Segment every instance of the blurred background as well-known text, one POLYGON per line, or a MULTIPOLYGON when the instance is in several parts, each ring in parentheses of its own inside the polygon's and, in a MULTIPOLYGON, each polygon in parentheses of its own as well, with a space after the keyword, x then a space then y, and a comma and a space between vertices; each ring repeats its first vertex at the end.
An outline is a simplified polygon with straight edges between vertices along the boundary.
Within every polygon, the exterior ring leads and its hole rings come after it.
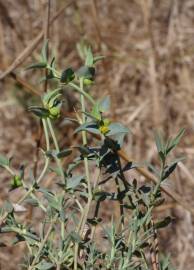
MULTIPOLYGON (((91 45, 95 53, 106 56, 105 61, 98 63, 96 82, 92 90, 94 96, 98 98, 106 94, 111 96, 112 103, 110 117, 116 121, 122 122, 131 131, 125 142, 125 151, 137 162, 157 162, 157 155, 154 140, 154 130, 162 130, 166 137, 173 136, 183 127, 187 130, 175 154, 185 156, 185 161, 180 163, 170 182, 166 182, 166 187, 175 191, 180 194, 183 201, 189 203, 190 207, 194 210, 194 164, 194 17, 194 0, 80 0, 74 1, 50 0, 50 19, 57 15, 49 27, 49 45, 56 57, 58 69, 62 70, 70 66, 76 68, 81 64, 77 49, 77 45, 83 42, 91 45)), ((38 61, 46 27, 48 1, 34 0, 0 0, 0 149, 0 153, 15 157, 12 162, 17 169, 21 162, 28 166, 33 166, 37 156, 37 142, 39 135, 39 122, 27 111, 27 107, 38 100, 34 92, 43 93, 43 85, 39 83, 41 73, 37 71, 26 71, 25 67, 31 63, 38 61)), ((158 210, 165 215, 171 215, 174 219, 173 223, 165 230, 160 233, 160 249, 171 255, 173 264, 179 270, 190 270, 194 265, 194 227, 192 214, 167 197, 166 204, 158 210)), ((0 269, 19 269, 18 263, 24 254, 24 247, 19 245, 12 247, 9 240, 8 247, 0 247, 0 269)), ((64 126, 59 119, 58 125, 61 146, 67 146, 78 139, 73 133, 74 126, 64 126)), ((0 169, 0 206, 6 198, 14 199, 18 194, 9 193, 9 175, 0 169)), ((78 101, 77 96, 67 93, 64 109, 64 117, 72 114, 78 101)), ((143 177, 139 175, 137 179, 144 182, 143 177)))

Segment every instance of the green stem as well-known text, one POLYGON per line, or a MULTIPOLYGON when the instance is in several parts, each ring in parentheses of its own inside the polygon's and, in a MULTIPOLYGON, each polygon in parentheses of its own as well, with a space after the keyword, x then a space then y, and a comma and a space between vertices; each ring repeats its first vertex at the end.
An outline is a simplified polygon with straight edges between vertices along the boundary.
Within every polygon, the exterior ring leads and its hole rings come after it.
POLYGON ((146 270, 149 270, 148 263, 145 255, 143 250, 140 251, 143 261, 144 261, 144 265, 146 270))
POLYGON ((33 194, 31 194, 31 197, 36 200, 37 200, 39 206, 46 214, 47 210, 45 207, 37 197, 33 194))
MULTIPOLYGON (((92 193, 90 181, 89 170, 88 160, 87 157, 84 157, 84 164, 85 168, 86 178, 88 189, 89 198, 92 197, 92 193)), ((81 95, 81 104, 82 114, 82 118, 83 124, 85 123, 86 119, 86 117, 84 113, 85 111, 85 104, 84 97, 85 96, 81 95)), ((86 146, 87 144, 87 138, 86 131, 82 131, 82 137, 83 145, 86 146)), ((83 89, 83 79, 81 79, 80 82, 80 88, 83 89)))
POLYGON ((155 197, 158 191, 158 189, 159 189, 163 179, 162 180, 163 176, 163 173, 166 161, 165 163, 165 159, 162 163, 161 168, 159 180, 156 185, 153 192, 154 197, 155 197))
MULTIPOLYGON (((52 126, 51 120, 48 118, 47 117, 47 121, 51 135, 55 146, 56 151, 59 152, 60 152, 59 146, 56 138, 54 130, 52 126)), ((55 159, 58 167, 60 171, 61 176, 62 176, 64 181, 66 181, 65 176, 64 178, 64 173, 61 161, 60 159, 56 157, 55 159)))
POLYGON ((46 68, 53 72, 56 79, 60 79, 61 75, 60 77, 61 74, 54 68, 53 68, 49 65, 48 64, 46 68))
MULTIPOLYGON (((52 124, 49 118, 47 118, 47 121, 50 131, 55 147, 56 150, 59 154, 60 150, 57 139, 56 138, 54 130, 52 126, 52 124)), ((63 169, 62 164, 60 159, 56 157, 55 159, 58 167, 60 171, 61 176, 62 176, 65 183, 66 185, 66 180, 65 178, 63 169)), ((65 238, 65 233, 64 222, 62 221, 60 222, 61 228, 61 236, 62 244, 61 249, 63 249, 63 242, 65 238)), ((63 193, 64 195, 64 190, 63 193)))
POLYGON ((42 119, 42 120, 44 131, 46 143, 46 150, 49 151, 50 149, 50 144, 48 131, 47 124, 45 119, 42 119))
MULTIPOLYGON (((81 216, 79 224, 77 230, 77 234, 78 232, 81 236, 85 225, 85 223, 86 223, 89 211, 91 202, 92 202, 92 192, 90 180, 89 171, 89 166, 87 157, 84 157, 84 164, 86 177, 88 192, 88 201, 85 209, 81 216)), ((80 87, 79 89, 81 94, 80 98, 82 113, 82 120, 83 124, 85 123, 86 119, 86 117, 84 113, 85 111, 85 103, 84 96, 86 96, 82 93, 85 93, 83 87, 83 78, 81 78, 80 81, 80 87)), ((74 270, 77 270, 78 258, 78 253, 79 247, 78 243, 75 244, 74 261, 74 270)), ((83 145, 87 145, 87 139, 86 132, 84 131, 82 131, 82 139, 83 145)))
MULTIPOLYGON (((80 87, 74 83, 73 82, 69 82, 68 85, 75 89, 78 92, 85 97, 93 104, 95 104, 95 102, 93 98, 80 87)), ((55 78, 60 80, 61 76, 61 75, 57 70, 53 68, 49 65, 48 64, 47 69, 51 70, 54 74, 55 78)), ((83 78, 80 78, 80 82, 82 80, 83 82, 83 78)))
POLYGON ((15 176, 15 174, 13 170, 8 166, 4 166, 4 168, 12 175, 10 176, 15 176))
POLYGON ((39 258, 49 236, 53 228, 53 226, 56 220, 57 216, 58 215, 56 215, 50 224, 46 234, 44 238, 40 244, 38 251, 34 259, 31 264, 28 268, 28 270, 32 270, 37 262, 38 262, 39 258))
MULTIPOLYGON (((80 87, 74 83, 72 82, 71 82, 68 84, 78 92, 82 95, 80 96, 83 96, 88 99, 89 102, 90 100, 90 103, 95 104, 95 102, 93 98, 86 92, 82 89, 84 88, 80 86, 80 87)), ((81 77, 80 82, 83 81, 83 77, 82 79, 81 77)))
MULTIPOLYGON (((43 169, 39 177, 36 182, 37 182, 38 185, 41 181, 43 177, 47 170, 49 163, 49 158, 46 158, 45 164, 43 169)), ((17 204, 21 204, 31 193, 31 191, 32 193, 34 189, 32 186, 24 195, 17 203, 17 204)))

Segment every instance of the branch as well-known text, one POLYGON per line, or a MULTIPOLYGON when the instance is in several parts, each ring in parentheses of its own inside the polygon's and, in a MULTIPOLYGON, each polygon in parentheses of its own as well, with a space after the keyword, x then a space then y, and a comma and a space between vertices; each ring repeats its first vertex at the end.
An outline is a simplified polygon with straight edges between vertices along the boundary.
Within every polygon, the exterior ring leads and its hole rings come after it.
MULTIPOLYGON (((7 70, 3 72, 0 76, 0 80, 2 80, 19 66, 23 63, 28 56, 35 50, 37 46, 43 38, 44 36, 44 31, 41 31, 36 37, 36 38, 31 41, 28 47, 26 47, 14 61, 7 69, 7 70)), ((67 8, 77 0, 71 0, 66 4, 58 11, 56 13, 51 19, 49 23, 50 26, 59 16, 63 14, 64 10, 67 8)))

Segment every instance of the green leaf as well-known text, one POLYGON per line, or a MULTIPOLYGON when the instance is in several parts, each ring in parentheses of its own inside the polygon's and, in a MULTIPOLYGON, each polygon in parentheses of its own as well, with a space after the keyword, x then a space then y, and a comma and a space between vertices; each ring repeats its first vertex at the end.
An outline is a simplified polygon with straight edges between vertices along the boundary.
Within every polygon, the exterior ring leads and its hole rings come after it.
POLYGON ((12 213, 14 210, 13 206, 9 201, 5 201, 4 205, 3 206, 4 210, 8 213, 12 213))
POLYGON ((92 110, 91 115, 94 119, 99 120, 101 120, 100 106, 99 102, 96 102, 93 107, 92 110))
POLYGON ((35 106, 31 106, 29 109, 29 111, 33 112, 35 115, 41 118, 45 118, 49 117, 50 113, 49 110, 46 109, 41 107, 35 106))
POLYGON ((100 112, 107 112, 110 108, 110 98, 111 97, 107 96, 103 98, 100 102, 99 108, 100 106, 100 112))
POLYGON ((70 149, 66 149, 64 150, 63 150, 58 153, 57 154, 57 158, 59 158, 59 159, 70 155, 72 152, 72 150, 70 149))
POLYGON ((111 136, 116 135, 122 133, 127 134, 129 131, 129 129, 125 127, 120 123, 112 123, 109 125, 109 129, 108 136, 111 136))
POLYGON ((49 204, 49 206, 57 210, 60 210, 61 206, 60 202, 58 201, 56 195, 50 192, 47 192, 47 191, 43 189, 39 189, 39 191, 41 191, 44 195, 44 196, 47 200, 49 204))
POLYGON ((0 167, 5 167, 10 165, 10 160, 4 156, 0 154, 0 167))
POLYGON ((46 151, 46 156, 52 158, 62 158, 67 156, 71 154, 72 152, 72 150, 70 149, 65 149, 59 152, 55 151, 57 150, 52 150, 46 151))
POLYGON ((74 80, 75 76, 75 74, 72 68, 68 68, 62 72, 60 82, 63 83, 67 84, 72 81, 74 80))
POLYGON ((94 198, 95 200, 101 202, 99 201, 103 201, 106 200, 109 196, 111 199, 111 193, 110 193, 103 191, 96 191, 94 194, 94 198))
POLYGON ((163 180, 164 180, 170 176, 173 172, 175 169, 177 165, 177 163, 173 163, 172 165, 168 166, 167 167, 164 171, 164 173, 162 179, 163 180))
POLYGON ((20 178, 23 179, 24 177, 25 166, 23 165, 22 164, 19 168, 19 173, 18 173, 20 178))
POLYGON ((118 123, 111 123, 108 127, 109 130, 106 135, 107 136, 111 138, 115 141, 116 141, 120 148, 122 146, 125 135, 129 132, 129 129, 123 126, 122 124, 118 123))
POLYGON ((175 138, 171 140, 166 150, 166 152, 167 154, 177 146, 177 145, 180 141, 180 140, 184 134, 185 133, 185 129, 184 128, 180 130, 178 134, 175 138))
POLYGON ((45 94, 44 95, 42 99, 43 101, 44 106, 46 106, 50 108, 53 108, 51 107, 56 106, 59 101, 59 99, 61 96, 61 88, 58 88, 52 91, 50 91, 45 94))
POLYGON ((96 123, 92 122, 88 122, 90 123, 87 123, 80 125, 81 126, 77 128, 74 132, 76 133, 81 131, 85 131, 96 134, 101 134, 96 123))
POLYGON ((161 151, 157 153, 159 154, 159 156, 163 163, 164 163, 166 158, 166 154, 161 151))
POLYGON ((72 123, 78 124, 80 122, 75 118, 65 117, 61 124, 60 123, 61 126, 68 125, 72 123))
POLYGON ((15 175, 12 179, 11 182, 11 186, 10 191, 11 191, 20 187, 23 185, 22 182, 22 180, 20 176, 19 175, 15 175))
POLYGON ((51 67, 55 69, 55 57, 52 57, 52 59, 50 65, 51 67))
POLYGON ((165 202, 165 198, 157 198, 153 203, 154 206, 157 207, 161 205, 165 202))
POLYGON ((68 179, 67 178, 67 183, 66 188, 69 189, 75 189, 80 183, 84 178, 84 177, 83 175, 79 176, 81 175, 77 176, 74 176, 68 179))
POLYGON ((155 140, 158 152, 158 153, 162 152, 160 153, 164 153, 164 146, 163 139, 160 133, 156 132, 155 135, 155 140))
POLYGON ((99 218, 96 217, 92 218, 91 219, 89 218, 87 219, 88 223, 94 226, 95 226, 102 222, 102 218, 99 218))
POLYGON ((29 198, 29 197, 25 199, 25 203, 33 206, 34 207, 38 207, 39 205, 39 203, 37 199, 35 198, 29 198))
POLYGON ((172 222, 172 218, 169 216, 160 221, 154 224, 154 227, 157 229, 163 228, 167 226, 172 222))
POLYGON ((79 43, 76 44, 77 50, 79 55, 82 60, 85 60, 87 54, 87 50, 88 46, 85 41, 85 40, 82 39, 79 43))
POLYGON ((71 239, 74 241, 72 242, 81 243, 82 241, 82 240, 78 233, 77 233, 73 231, 70 233, 71 239))
POLYGON ((160 266, 161 270, 175 270, 175 269, 171 267, 169 258, 169 254, 168 256, 162 258, 162 260, 160 262, 160 266))
POLYGON ((160 174, 159 170, 152 165, 153 164, 148 164, 147 166, 149 170, 150 171, 156 175, 158 178, 160 175, 160 174))
POLYGON ((12 241, 12 245, 16 245, 17 243, 25 241, 25 238, 22 236, 18 234, 19 235, 16 235, 15 239, 14 237, 12 241))
POLYGON ((47 67, 47 63, 43 62, 38 62, 40 63, 34 63, 26 67, 27 70, 32 69, 39 69, 46 68, 47 67))
POLYGON ((42 60, 47 63, 48 48, 48 39, 44 42, 41 52, 42 60))
POLYGON ((99 61, 105 59, 105 56, 95 56, 93 60, 93 64, 94 64, 99 61))
POLYGON ((170 176, 172 174, 176 167, 178 163, 179 162, 183 160, 185 158, 180 158, 176 159, 167 166, 165 168, 163 174, 162 180, 164 180, 170 176))
POLYGON ((95 75, 95 68, 93 67, 83 66, 81 67, 76 71, 76 75, 80 78, 84 78, 93 80, 95 75))
POLYGON ((89 48, 87 48, 86 58, 85 63, 85 65, 89 67, 93 66, 94 59, 93 58, 93 54, 90 46, 89 48))
POLYGON ((52 263, 45 261, 47 260, 42 260, 41 262, 35 265, 35 268, 39 270, 47 270, 52 269, 55 265, 52 263))
POLYGON ((56 158, 57 156, 57 151, 55 150, 49 150, 45 152, 45 155, 50 158, 56 158))
POLYGON ((91 153, 89 148, 85 146, 81 145, 77 145, 79 146, 73 146, 73 148, 78 149, 83 156, 87 156, 91 153))

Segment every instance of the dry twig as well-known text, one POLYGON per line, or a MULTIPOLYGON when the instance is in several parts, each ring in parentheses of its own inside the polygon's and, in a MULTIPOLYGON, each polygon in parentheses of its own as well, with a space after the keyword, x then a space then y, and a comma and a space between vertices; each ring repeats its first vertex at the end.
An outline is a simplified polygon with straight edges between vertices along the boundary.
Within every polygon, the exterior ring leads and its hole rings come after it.
MULTIPOLYGON (((2 80, 19 66, 23 63, 28 56, 33 52, 41 40, 43 39, 44 35, 44 31, 41 31, 34 40, 30 42, 29 46, 24 49, 21 53, 7 69, 7 70, 3 72, 0 76, 0 80, 2 80)), ((59 16, 63 14, 64 10, 68 7, 74 2, 77 0, 71 0, 65 5, 57 12, 56 13, 51 19, 49 25, 51 25, 59 16)))

